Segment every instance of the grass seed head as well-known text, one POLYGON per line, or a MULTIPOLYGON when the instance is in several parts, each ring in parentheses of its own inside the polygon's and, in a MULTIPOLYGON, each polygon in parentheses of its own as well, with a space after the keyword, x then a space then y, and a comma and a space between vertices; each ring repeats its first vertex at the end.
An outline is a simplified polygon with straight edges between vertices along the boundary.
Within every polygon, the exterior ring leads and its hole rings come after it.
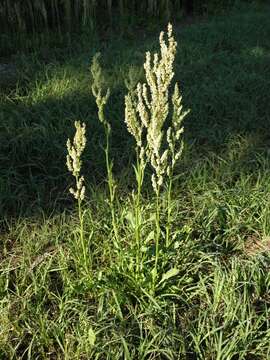
POLYGON ((174 75, 173 66, 176 54, 177 44, 172 33, 172 25, 169 23, 167 31, 167 42, 163 31, 160 35, 160 54, 156 53, 152 56, 151 52, 147 52, 144 67, 147 83, 137 85, 135 96, 127 95, 125 103, 126 107, 125 120, 129 132, 134 136, 137 146, 140 150, 140 154, 146 155, 146 162, 150 162, 153 169, 152 182, 153 187, 156 194, 163 183, 165 175, 171 176, 176 162, 181 157, 182 147, 181 135, 183 132, 182 121, 189 111, 183 112, 181 101, 182 100, 177 83, 171 100, 169 94, 171 83, 174 75), (173 107, 171 125, 168 130, 166 138, 164 141, 164 125, 170 112, 170 108, 171 102, 173 107))
POLYGON ((109 88, 105 89, 105 81, 102 69, 100 65, 99 59, 101 55, 100 53, 97 53, 93 58, 91 66, 91 72, 93 81, 91 89, 92 89, 92 93, 96 100, 96 102, 98 109, 98 117, 100 121, 103 125, 109 126, 109 125, 105 118, 104 109, 107 103, 110 96, 110 90, 109 88))
POLYGON ((82 164, 81 157, 86 145, 86 130, 85 123, 80 123, 79 121, 75 121, 76 132, 72 143, 68 138, 67 145, 67 149, 68 153, 67 155, 66 162, 68 169, 76 179, 76 188, 70 188, 71 194, 78 200, 83 200, 85 195, 84 177, 80 175, 81 168, 82 164))

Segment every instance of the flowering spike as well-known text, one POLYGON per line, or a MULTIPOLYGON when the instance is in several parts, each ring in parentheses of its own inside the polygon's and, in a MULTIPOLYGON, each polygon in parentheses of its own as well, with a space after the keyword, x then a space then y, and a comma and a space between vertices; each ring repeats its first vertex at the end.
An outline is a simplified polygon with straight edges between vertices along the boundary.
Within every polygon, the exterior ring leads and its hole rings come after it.
POLYGON ((67 141, 67 149, 68 153, 66 158, 66 162, 68 169, 76 179, 76 188, 70 188, 69 190, 72 195, 78 200, 83 200, 85 194, 84 177, 80 176, 81 166, 82 165, 81 158, 82 152, 84 151, 86 144, 86 134, 85 123, 81 124, 79 121, 75 121, 76 132, 72 144, 69 138, 67 141))
POLYGON ((126 107, 125 120, 129 132, 134 136, 137 146, 142 154, 146 157, 145 162, 150 162, 154 172, 152 176, 152 183, 154 191, 157 193, 159 188, 163 183, 163 178, 166 173, 171 176, 176 162, 180 157, 182 150, 182 146, 181 135, 183 131, 182 122, 188 111, 183 112, 181 102, 182 98, 177 84, 175 86, 172 98, 169 97, 169 90, 174 75, 173 66, 176 54, 177 44, 172 33, 172 25, 168 23, 167 38, 166 43, 164 31, 160 33, 159 41, 160 45, 160 54, 156 53, 152 56, 150 52, 147 52, 144 67, 147 83, 137 85, 135 96, 127 95, 125 103, 126 107), (164 139, 164 126, 170 111, 170 103, 172 103, 172 114, 171 125, 167 131, 167 135, 164 139))

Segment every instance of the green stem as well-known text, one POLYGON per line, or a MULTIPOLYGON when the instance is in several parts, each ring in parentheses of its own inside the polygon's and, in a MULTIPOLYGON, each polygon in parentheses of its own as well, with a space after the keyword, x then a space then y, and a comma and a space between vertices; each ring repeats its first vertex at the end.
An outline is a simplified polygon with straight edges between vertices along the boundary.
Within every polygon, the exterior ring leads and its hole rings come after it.
POLYGON ((157 272, 159 256, 159 245, 161 229, 160 228, 160 186, 158 186, 156 194, 156 207, 155 222, 156 226, 155 245, 155 263, 154 267, 153 280, 152 287, 153 293, 155 290, 157 276, 157 272))
POLYGON ((135 201, 135 227, 136 251, 136 274, 139 274, 141 267, 142 256, 141 255, 141 222, 140 218, 141 210, 141 192, 144 176, 144 166, 140 160, 139 161, 138 148, 137 150, 137 160, 136 173, 137 187, 137 191, 135 201))
POLYGON ((172 183, 172 179, 170 176, 169 180, 169 184, 167 194, 167 216, 166 233, 166 247, 168 248, 170 245, 170 238, 171 220, 171 210, 172 212, 171 203, 171 199, 172 183))
POLYGON ((118 239, 119 239, 117 226, 116 224, 116 220, 114 204, 115 194, 115 188, 113 176, 112 171, 112 164, 109 158, 110 142, 109 143, 110 133, 110 126, 107 124, 105 128, 106 136, 106 146, 105 150, 106 164, 108 181, 109 195, 109 202, 111 214, 113 229, 116 241, 115 245, 116 245, 117 249, 119 247, 119 243, 118 239))
POLYGON ((78 209, 80 225, 80 239, 81 247, 83 255, 83 261, 86 272, 88 270, 87 255, 87 250, 85 245, 84 232, 84 226, 82 210, 81 205, 81 201, 82 200, 78 199, 78 209))

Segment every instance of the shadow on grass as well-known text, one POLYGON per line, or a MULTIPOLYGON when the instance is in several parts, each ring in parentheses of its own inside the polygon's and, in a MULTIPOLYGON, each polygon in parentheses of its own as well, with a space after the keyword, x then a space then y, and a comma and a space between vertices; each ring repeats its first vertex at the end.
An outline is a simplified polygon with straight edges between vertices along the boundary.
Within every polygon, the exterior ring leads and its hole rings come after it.
MULTIPOLYGON (((240 136, 249 138, 252 143, 243 150, 243 161, 239 160, 238 165, 241 170, 253 171, 245 160, 248 156, 248 163, 256 162, 258 153, 268 156, 270 141, 270 25, 264 11, 250 11, 234 14, 230 18, 220 17, 209 23, 197 24, 179 30, 179 50, 175 72, 181 86, 184 106, 193 110, 185 122, 185 140, 188 145, 192 142, 194 151, 187 155, 181 168, 188 176, 192 175, 193 166, 202 158, 206 159, 210 153, 220 157, 226 156, 229 141, 240 136)), ((88 142, 83 171, 89 183, 98 184, 105 179, 105 166, 102 148, 104 141, 103 129, 98 122, 95 105, 90 93, 90 87, 88 65, 89 54, 84 53, 81 57, 75 56, 68 61, 57 65, 58 73, 54 73, 55 65, 47 64, 41 71, 41 77, 35 76, 29 79, 26 92, 10 94, 3 102, 0 114, 1 127, 0 140, 0 204, 1 217, 33 214, 40 209, 49 213, 54 210, 69 207, 73 202, 67 190, 72 181, 66 170, 66 140, 74 134, 73 124, 76 119, 86 122, 88 142)), ((141 72, 139 65, 143 63, 145 50, 156 48, 151 42, 142 44, 141 39, 126 40, 112 42, 104 52, 105 66, 112 89, 112 94, 108 108, 108 116, 112 124, 112 153, 115 173, 119 178, 129 167, 132 174, 131 160, 133 152, 132 140, 125 129, 124 120, 124 79, 127 75, 128 68, 133 64, 141 72)))

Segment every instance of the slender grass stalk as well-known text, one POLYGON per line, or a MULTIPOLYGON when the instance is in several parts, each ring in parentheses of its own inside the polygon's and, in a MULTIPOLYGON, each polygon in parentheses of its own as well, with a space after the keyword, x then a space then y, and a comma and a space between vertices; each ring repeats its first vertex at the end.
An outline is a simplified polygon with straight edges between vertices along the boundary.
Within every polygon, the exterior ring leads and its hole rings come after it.
POLYGON ((19 32, 20 31, 25 31, 25 23, 23 15, 22 17, 22 12, 21 5, 19 3, 15 2, 14 7, 16 17, 18 25, 19 32))
POLYGON ((28 7, 27 11, 28 9, 30 16, 32 29, 33 28, 35 27, 35 20, 34 15, 33 8, 32 4, 30 0, 27 0, 28 7))
POLYGON ((182 135, 184 131, 183 121, 190 111, 189 109, 185 111, 183 110, 182 99, 177 82, 175 85, 174 92, 172 98, 173 111, 172 120, 172 125, 168 128, 167 133, 167 143, 170 150, 170 155, 167 167, 167 212, 166 235, 166 239, 165 243, 167 248, 171 245, 170 237, 172 212, 172 204, 171 197, 173 182, 173 178, 175 166, 177 162, 180 158, 182 154, 184 145, 182 135))
POLYGON ((136 141, 136 165, 134 168, 136 179, 137 185, 137 189, 133 197, 133 201, 135 213, 135 230, 136 252, 136 276, 140 272, 142 260, 142 253, 141 232, 141 216, 142 212, 141 205, 141 194, 144 178, 145 168, 147 163, 146 161, 145 150, 143 146, 143 127, 137 120, 136 95, 132 87, 132 82, 126 81, 126 84, 129 90, 129 94, 125 98, 125 120, 128 130, 134 137, 136 141))
POLYGON ((109 124, 105 124, 106 144, 105 152, 106 164, 107 174, 109 193, 109 202, 112 220, 113 229, 116 241, 115 244, 116 248, 119 248, 119 239, 115 210, 115 198, 116 186, 114 178, 112 168, 113 170, 113 163, 110 159, 110 140, 111 128, 109 124))
POLYGON ((171 176, 168 181, 167 194, 167 205, 166 203, 167 212, 166 231, 166 238, 165 243, 167 249, 170 245, 170 236, 171 228, 172 210, 172 201, 171 197, 172 187, 173 182, 171 176))
POLYGON ((109 203, 112 221, 113 230, 115 239, 114 244, 117 249, 119 249, 119 237, 118 233, 116 217, 115 208, 115 197, 116 187, 115 180, 113 174, 113 163, 110 159, 110 144, 111 126, 105 117, 104 109, 106 105, 110 95, 110 90, 108 87, 104 92, 105 81, 103 76, 101 67, 99 62, 100 52, 94 56, 91 66, 91 71, 93 79, 92 90, 93 96, 95 97, 98 110, 98 117, 100 121, 104 128, 106 139, 106 144, 104 150, 106 162, 107 178, 108 187, 109 191, 109 203))
POLYGON ((112 21, 112 16, 113 18, 112 13, 112 0, 107 0, 107 5, 109 18, 110 24, 112 21))
POLYGON ((167 19, 173 14, 184 9, 190 9, 196 13, 201 13, 207 11, 213 12, 231 7, 235 4, 236 0, 229 1, 221 0, 211 0, 203 2, 196 1, 192 2, 184 0, 180 1, 160 0, 143 0, 139 1, 131 0, 127 1, 123 0, 98 0, 28 0, 22 1, 16 0, 2 0, 0 3, 0 17, 1 29, 17 32, 25 31, 26 27, 29 28, 30 23, 32 33, 38 33, 44 29, 44 24, 47 31, 49 26, 56 27, 60 35, 63 28, 71 33, 74 28, 91 24, 92 30, 97 24, 97 19, 104 21, 104 11, 108 13, 108 19, 111 24, 114 13, 114 9, 118 8, 121 17, 128 15, 135 16, 147 13, 151 16, 159 16, 167 19), (59 21, 62 17, 63 22, 59 21), (59 25, 61 29, 59 32, 59 25))
POLYGON ((71 30, 71 19, 72 15, 71 4, 70 0, 65 0, 63 4, 64 4, 65 18, 66 28, 69 33, 71 30))
POLYGON ((137 184, 137 190, 133 198, 134 202, 135 216, 135 229, 136 251, 136 274, 139 275, 142 270, 142 245, 143 247, 141 235, 142 221, 142 209, 141 204, 142 188, 144 180, 145 168, 145 162, 141 160, 139 154, 139 150, 137 147, 137 161, 135 169, 136 180, 137 184))
POLYGON ((153 294, 155 293, 156 283, 157 283, 158 271, 159 258, 160 248, 160 237, 161 233, 160 220, 160 185, 158 185, 156 191, 156 197, 155 226, 155 258, 154 267, 152 271, 152 287, 151 289, 153 294))
POLYGON ((57 3, 57 2, 58 1, 54 0, 54 14, 55 20, 57 25, 58 33, 61 39, 62 34, 61 27, 60 18, 59 9, 57 3))
POLYGON ((80 226, 80 240, 83 256, 83 260, 85 269, 88 270, 88 263, 87 258, 88 258, 84 235, 84 218, 82 208, 82 201, 79 197, 78 202, 78 210, 80 226))

